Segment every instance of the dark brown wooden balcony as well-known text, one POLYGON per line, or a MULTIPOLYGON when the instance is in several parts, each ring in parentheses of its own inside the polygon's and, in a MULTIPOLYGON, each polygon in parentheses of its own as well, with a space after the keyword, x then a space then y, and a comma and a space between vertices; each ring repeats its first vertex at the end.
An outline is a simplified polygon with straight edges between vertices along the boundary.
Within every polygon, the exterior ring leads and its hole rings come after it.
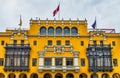
POLYGON ((29 71, 29 66, 5 66, 4 69, 6 71, 29 71))
POLYGON ((6 48, 5 46, 6 49, 17 48, 27 49, 31 49, 30 46, 30 44, 6 44, 6 48))
POLYGON ((92 66, 89 66, 89 71, 95 71, 96 69, 96 72, 101 72, 99 71, 104 72, 108 72, 106 71, 110 72, 114 69, 113 68, 112 66, 94 66, 96 67, 92 66))

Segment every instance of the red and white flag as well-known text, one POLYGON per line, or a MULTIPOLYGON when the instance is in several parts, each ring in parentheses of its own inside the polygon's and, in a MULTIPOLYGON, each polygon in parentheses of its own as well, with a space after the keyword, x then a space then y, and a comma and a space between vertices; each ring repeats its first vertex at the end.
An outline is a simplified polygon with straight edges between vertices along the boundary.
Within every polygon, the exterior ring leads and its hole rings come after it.
POLYGON ((60 3, 57 8, 53 11, 53 16, 55 16, 58 12, 60 9, 60 3))

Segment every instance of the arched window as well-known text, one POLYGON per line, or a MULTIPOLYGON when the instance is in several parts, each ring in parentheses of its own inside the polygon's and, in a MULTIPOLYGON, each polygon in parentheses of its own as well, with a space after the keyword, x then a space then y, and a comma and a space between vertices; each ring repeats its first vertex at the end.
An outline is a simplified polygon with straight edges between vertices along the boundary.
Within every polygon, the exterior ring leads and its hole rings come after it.
POLYGON ((120 75, 118 73, 114 73, 116 74, 113 74, 112 78, 120 78, 120 75))
POLYGON ((74 26, 71 30, 72 35, 73 34, 77 34, 78 32, 77 28, 75 27, 74 26))
POLYGON ((56 29, 56 34, 62 34, 62 28, 58 27, 56 29))
POLYGON ((5 78, 5 75, 2 73, 0 73, 0 78, 5 78))
POLYGON ((44 27, 43 26, 40 30, 40 34, 45 35, 46 33, 46 28, 44 27))
POLYGON ((21 74, 20 73, 19 78, 27 78, 27 75, 25 74, 21 74))
POLYGON ((49 27, 48 30, 48 34, 54 34, 54 28, 53 27, 49 27))
POLYGON ((64 33, 65 35, 70 34, 70 29, 67 27, 64 28, 64 33))
POLYGON ((55 76, 55 78, 63 78, 63 75, 59 73, 58 72, 55 76))
POLYGON ((74 75, 69 73, 69 74, 66 75, 66 78, 74 78, 74 75))
POLYGON ((32 73, 34 74, 31 74, 30 78, 38 78, 38 75, 36 73, 32 73))
POLYGON ((96 75, 95 74, 91 74, 91 77, 89 78, 94 78, 94 76, 95 76, 97 77, 95 78, 99 78, 98 77, 97 73, 96 75))
POLYGON ((8 78, 16 78, 16 75, 12 73, 8 75, 8 78))
POLYGON ((109 75, 107 74, 102 74, 102 77, 100 78, 109 78, 109 75))
POLYGON ((47 73, 47 74, 44 75, 44 78, 52 78, 52 76, 51 75, 47 73))
POLYGON ((79 75, 79 78, 87 78, 87 75, 84 73, 83 73, 79 75))

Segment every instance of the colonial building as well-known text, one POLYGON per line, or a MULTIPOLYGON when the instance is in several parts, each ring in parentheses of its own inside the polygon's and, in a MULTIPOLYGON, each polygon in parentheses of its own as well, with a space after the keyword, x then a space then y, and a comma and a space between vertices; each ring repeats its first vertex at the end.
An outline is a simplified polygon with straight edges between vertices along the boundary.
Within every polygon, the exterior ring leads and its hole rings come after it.
POLYGON ((8 29, 7 28, 5 32, 0 32, 0 78, 120 78, 120 48, 120 33, 116 33, 114 29, 99 29, 89 30, 87 26, 87 20, 78 20, 80 19, 75 20, 71 20, 71 19, 67 20, 61 19, 63 20, 43 20, 37 19, 35 20, 31 19, 30 22, 30 29, 25 29, 21 28, 21 26, 18 28, 8 29))

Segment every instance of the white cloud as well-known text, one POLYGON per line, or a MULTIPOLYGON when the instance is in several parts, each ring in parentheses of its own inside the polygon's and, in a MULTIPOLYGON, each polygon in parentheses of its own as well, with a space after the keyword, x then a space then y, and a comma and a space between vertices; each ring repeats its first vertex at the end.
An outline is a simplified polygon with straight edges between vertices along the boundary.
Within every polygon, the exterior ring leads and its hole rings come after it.
MULTIPOLYGON (((94 21, 96 15, 97 19, 97 24, 98 28, 103 28, 101 27, 108 28, 114 28, 118 31, 116 32, 120 32, 120 26, 119 28, 120 22, 119 23, 120 17, 120 8, 119 10, 120 4, 120 0, 10 0, 0 0, 0 31, 2 31, 6 29, 6 27, 17 27, 17 25, 19 22, 19 15, 22 14, 23 23, 23 27, 29 27, 29 20, 32 16, 32 18, 39 17, 42 19, 47 19, 45 18, 53 19, 52 14, 53 11, 57 6, 59 2, 60 1, 61 5, 60 6, 60 17, 65 19, 69 19, 70 18, 75 19, 79 18, 80 19, 85 19, 85 17, 88 21, 88 27, 91 28, 91 25, 94 21)), ((56 18, 58 18, 57 15, 56 18)))

